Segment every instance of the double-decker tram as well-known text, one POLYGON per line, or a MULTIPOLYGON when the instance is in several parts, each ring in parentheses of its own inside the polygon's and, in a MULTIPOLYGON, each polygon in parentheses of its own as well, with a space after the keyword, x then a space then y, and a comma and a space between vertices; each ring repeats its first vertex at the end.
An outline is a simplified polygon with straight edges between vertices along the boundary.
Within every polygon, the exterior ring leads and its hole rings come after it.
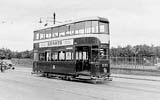
POLYGON ((92 17, 90 18, 85 18, 72 21, 63 23, 63 24, 54 25, 49 27, 37 30, 34 31, 34 40, 33 42, 34 52, 33 73, 42 73, 42 74, 47 76, 52 75, 56 75, 62 78, 67 79, 73 79, 73 78, 77 79, 96 80, 94 81, 108 79, 110 76, 109 47, 110 43, 109 36, 109 23, 108 19, 100 17, 92 17))

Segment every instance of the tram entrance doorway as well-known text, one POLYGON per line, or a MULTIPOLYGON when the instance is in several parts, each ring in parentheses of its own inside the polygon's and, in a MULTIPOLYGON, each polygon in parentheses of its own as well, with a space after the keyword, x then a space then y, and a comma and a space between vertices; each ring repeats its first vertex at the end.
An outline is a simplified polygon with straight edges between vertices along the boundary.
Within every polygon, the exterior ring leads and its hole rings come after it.
POLYGON ((91 47, 89 46, 78 46, 75 48, 75 52, 76 64, 76 72, 88 72, 92 69, 91 68, 89 63, 91 55, 90 57, 90 55, 91 47))

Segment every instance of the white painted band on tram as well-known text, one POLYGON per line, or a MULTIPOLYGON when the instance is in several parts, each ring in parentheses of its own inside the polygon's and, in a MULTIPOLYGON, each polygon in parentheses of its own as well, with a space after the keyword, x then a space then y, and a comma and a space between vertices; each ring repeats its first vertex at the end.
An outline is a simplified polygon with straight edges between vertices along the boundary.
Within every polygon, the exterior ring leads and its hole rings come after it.
POLYGON ((109 41, 110 39, 108 34, 78 34, 80 35, 75 35, 62 37, 52 38, 50 39, 38 40, 33 41, 33 43, 39 43, 51 41, 61 40, 65 40, 78 38, 85 37, 95 37, 99 39, 101 43, 109 43, 109 41))

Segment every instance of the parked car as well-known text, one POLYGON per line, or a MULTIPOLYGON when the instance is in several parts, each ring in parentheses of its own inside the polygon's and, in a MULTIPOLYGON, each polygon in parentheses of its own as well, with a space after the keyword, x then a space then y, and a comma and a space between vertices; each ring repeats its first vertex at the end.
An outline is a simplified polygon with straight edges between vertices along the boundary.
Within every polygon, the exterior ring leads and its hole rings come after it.
POLYGON ((3 63, 6 67, 6 69, 13 69, 14 70, 15 69, 14 65, 16 65, 12 63, 11 60, 3 60, 3 63))

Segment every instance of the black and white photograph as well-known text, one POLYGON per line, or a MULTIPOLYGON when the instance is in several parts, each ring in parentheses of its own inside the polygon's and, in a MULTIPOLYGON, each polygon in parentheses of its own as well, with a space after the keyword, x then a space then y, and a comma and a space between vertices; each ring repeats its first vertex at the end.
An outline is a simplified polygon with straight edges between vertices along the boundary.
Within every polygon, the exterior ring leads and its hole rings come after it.
POLYGON ((160 0, 0 0, 0 100, 160 100, 160 29, 159 25, 160 21, 160 0))

